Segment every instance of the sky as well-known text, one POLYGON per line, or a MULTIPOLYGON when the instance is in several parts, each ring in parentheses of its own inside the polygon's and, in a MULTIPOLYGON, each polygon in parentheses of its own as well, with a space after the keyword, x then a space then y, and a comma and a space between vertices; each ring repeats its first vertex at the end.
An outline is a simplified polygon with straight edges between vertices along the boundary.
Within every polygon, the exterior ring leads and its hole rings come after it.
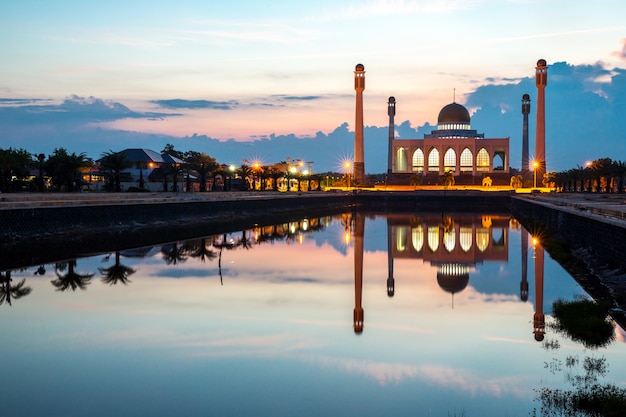
MULTIPOLYGON (((352 156, 354 129, 354 66, 362 62, 366 71, 364 106, 366 170, 373 173, 386 171, 387 101, 390 95, 397 99, 396 137, 421 137, 436 124, 439 109, 454 100, 467 106, 472 114, 472 127, 488 137, 511 137, 511 167, 521 165, 521 94, 535 96, 534 69, 538 58, 548 61, 546 148, 548 169, 567 170, 599 157, 626 160, 626 133, 613 131, 620 124, 626 90, 626 5, 623 1, 577 2, 554 0, 466 1, 408 0, 227 2, 181 1, 88 2, 63 0, 52 2, 27 0, 0 4, 0 24, 4 32, 0 47, 0 148, 19 147, 34 153, 51 153, 57 146, 96 158, 104 152, 138 146, 159 151, 169 142, 179 150, 205 151, 224 163, 241 164, 244 159, 273 163, 288 158, 314 161, 317 172, 337 167, 341 159, 352 156), (588 134, 598 134, 590 150, 588 134), (580 113, 592 119, 583 123, 580 113)), ((531 130, 531 154, 535 132, 531 130)))

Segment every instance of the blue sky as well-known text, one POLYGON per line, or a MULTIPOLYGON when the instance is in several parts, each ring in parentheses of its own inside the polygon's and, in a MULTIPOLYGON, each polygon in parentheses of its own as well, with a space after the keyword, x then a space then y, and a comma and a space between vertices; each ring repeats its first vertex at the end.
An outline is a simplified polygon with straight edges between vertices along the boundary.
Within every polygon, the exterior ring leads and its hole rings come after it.
MULTIPOLYGON (((95 157, 106 151, 134 147, 148 147, 160 150, 165 143, 174 143, 177 148, 201 150, 235 163, 258 156, 271 163, 288 157, 315 160, 319 168, 331 168, 351 150, 349 134, 353 129, 354 111, 353 67, 360 62, 366 67, 365 124, 374 127, 387 126, 386 101, 392 94, 398 101, 397 124, 408 121, 417 135, 427 123, 434 124, 440 109, 453 100, 467 105, 475 116, 472 126, 487 136, 511 136, 511 148, 518 147, 519 119, 500 128, 501 121, 479 115, 481 109, 496 100, 519 114, 517 99, 503 98, 515 87, 532 79, 536 61, 543 57, 549 64, 562 63, 587 73, 587 77, 572 81, 611 105, 624 91, 621 71, 626 67, 626 4, 621 1, 583 2, 522 0, 502 1, 441 1, 425 0, 273 2, 139 1, 127 2, 27 1, 0 4, 0 23, 4 29, 0 52, 0 147, 19 146, 33 152, 51 152, 57 145, 95 157), (334 145, 333 153, 319 154, 307 150, 320 134, 334 145), (271 145, 276 136, 288 142, 289 150, 271 145), (238 144, 264 139, 263 145, 238 144), (477 92, 489 91, 478 101, 477 92)), ((554 169, 566 169, 598 157, 625 159, 624 154, 610 155, 612 142, 596 148, 597 155, 572 154, 553 161, 554 169)), ((550 170, 550 129, 556 136, 552 142, 557 150, 563 143, 556 133, 562 122, 558 113, 547 116, 547 156, 550 170)), ((383 171, 385 157, 369 161, 366 147, 366 170, 383 171)), ((548 104, 561 91, 549 71, 548 104)), ((591 102, 596 99, 582 94, 573 101, 591 102)), ((520 163, 512 148, 511 165, 520 163)), ((379 143, 377 133, 368 140, 379 143)), ((563 91, 573 85, 562 83, 563 91)))

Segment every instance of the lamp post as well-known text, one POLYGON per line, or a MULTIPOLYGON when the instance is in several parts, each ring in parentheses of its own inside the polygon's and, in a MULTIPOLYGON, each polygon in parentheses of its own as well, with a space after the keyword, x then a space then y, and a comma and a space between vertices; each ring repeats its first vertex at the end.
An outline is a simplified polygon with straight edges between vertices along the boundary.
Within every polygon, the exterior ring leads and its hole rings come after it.
POLYGON ((534 183, 533 189, 534 188, 536 188, 536 177, 537 169, 539 166, 539 165, 538 161, 534 161, 533 164, 534 183))
POLYGON ((351 187, 351 177, 350 173, 351 163, 348 161, 346 161, 344 165, 346 169, 347 177, 348 175, 348 189, 352 188, 351 187))

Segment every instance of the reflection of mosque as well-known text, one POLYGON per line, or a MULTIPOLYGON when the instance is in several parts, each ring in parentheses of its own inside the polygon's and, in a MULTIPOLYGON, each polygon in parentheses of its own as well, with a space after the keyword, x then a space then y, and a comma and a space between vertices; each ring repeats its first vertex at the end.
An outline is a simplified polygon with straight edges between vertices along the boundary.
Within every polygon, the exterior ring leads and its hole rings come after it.
MULTIPOLYGON (((469 283, 471 269, 485 261, 508 262, 508 244, 510 217, 506 215, 419 215, 396 214, 388 213, 387 219, 388 270, 387 291, 388 297, 393 297, 395 293, 394 261, 400 259, 421 260, 435 266, 437 270, 437 282, 441 289, 453 295, 464 290, 469 283)), ((351 220, 354 237, 354 265, 355 305, 353 317, 353 325, 355 334, 362 334, 364 326, 364 311, 362 303, 363 269, 363 245, 365 217, 354 212, 351 220)), ((545 333, 545 317, 543 313, 543 272, 544 250, 533 237, 533 253, 535 273, 535 298, 536 306, 533 321, 533 331, 535 340, 542 341, 545 333)), ((527 263, 527 250, 528 232, 522 229, 522 280, 520 284, 520 299, 525 302, 528 298, 527 263)))
POLYGON ((424 216, 398 215, 389 215, 388 220, 388 241, 390 245, 388 249, 391 254, 390 262, 399 259, 421 259, 437 268, 437 282, 442 289, 452 294, 462 291, 469 283, 471 269, 486 260, 508 262, 508 232, 509 216, 495 215, 474 216, 470 215, 428 215, 424 216))

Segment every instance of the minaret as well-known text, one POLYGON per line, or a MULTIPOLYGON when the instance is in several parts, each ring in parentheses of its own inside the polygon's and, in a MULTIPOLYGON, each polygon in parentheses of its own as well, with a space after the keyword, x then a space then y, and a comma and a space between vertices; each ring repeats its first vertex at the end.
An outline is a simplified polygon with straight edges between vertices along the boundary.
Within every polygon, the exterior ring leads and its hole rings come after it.
POLYGON ((363 252, 364 248, 363 244, 365 217, 359 213, 354 213, 354 271, 355 293, 355 306, 353 314, 353 325, 355 334, 360 334, 363 332, 364 322, 364 312, 362 306, 363 265, 363 252))
POLYGON ((543 295, 544 273, 544 249, 537 241, 533 236, 534 258, 535 290, 535 311, 533 319, 533 330, 535 341, 543 341, 545 333, 545 317, 543 311, 543 295))
POLYGON ((363 116, 363 92, 365 88, 365 72, 363 64, 357 64, 354 72, 355 76, 356 104, 355 138, 354 159, 354 180, 356 184, 361 185, 365 183, 364 152, 363 116))
POLYGON ((388 100, 389 129, 388 134, 388 158, 387 179, 389 180, 391 177, 393 169, 392 170, 393 158, 393 142, 395 134, 395 124, 394 120, 396 108, 396 104, 395 97, 391 96, 388 100))
POLYGON ((523 129, 522 142, 522 153, 521 170, 522 178, 525 179, 529 176, 530 169, 529 164, 529 151, 528 128, 528 116, 530 112, 530 98, 529 94, 524 94, 522 98, 523 129))
MULTIPOLYGON (((392 229, 391 220, 387 217, 387 241, 388 263, 388 268, 387 289, 387 293, 389 297, 393 297, 395 293, 395 280, 393 276, 394 272, 393 253, 393 248, 392 244, 393 242, 392 233, 392 229)), ((390 98, 393 99, 393 97, 390 98)))
POLYGON ((545 88, 547 85, 547 63, 543 58, 537 61, 536 73, 537 101, 536 134, 535 159, 538 164, 536 173, 536 177, 539 184, 542 184, 543 176, 547 172, 545 148, 545 88))

